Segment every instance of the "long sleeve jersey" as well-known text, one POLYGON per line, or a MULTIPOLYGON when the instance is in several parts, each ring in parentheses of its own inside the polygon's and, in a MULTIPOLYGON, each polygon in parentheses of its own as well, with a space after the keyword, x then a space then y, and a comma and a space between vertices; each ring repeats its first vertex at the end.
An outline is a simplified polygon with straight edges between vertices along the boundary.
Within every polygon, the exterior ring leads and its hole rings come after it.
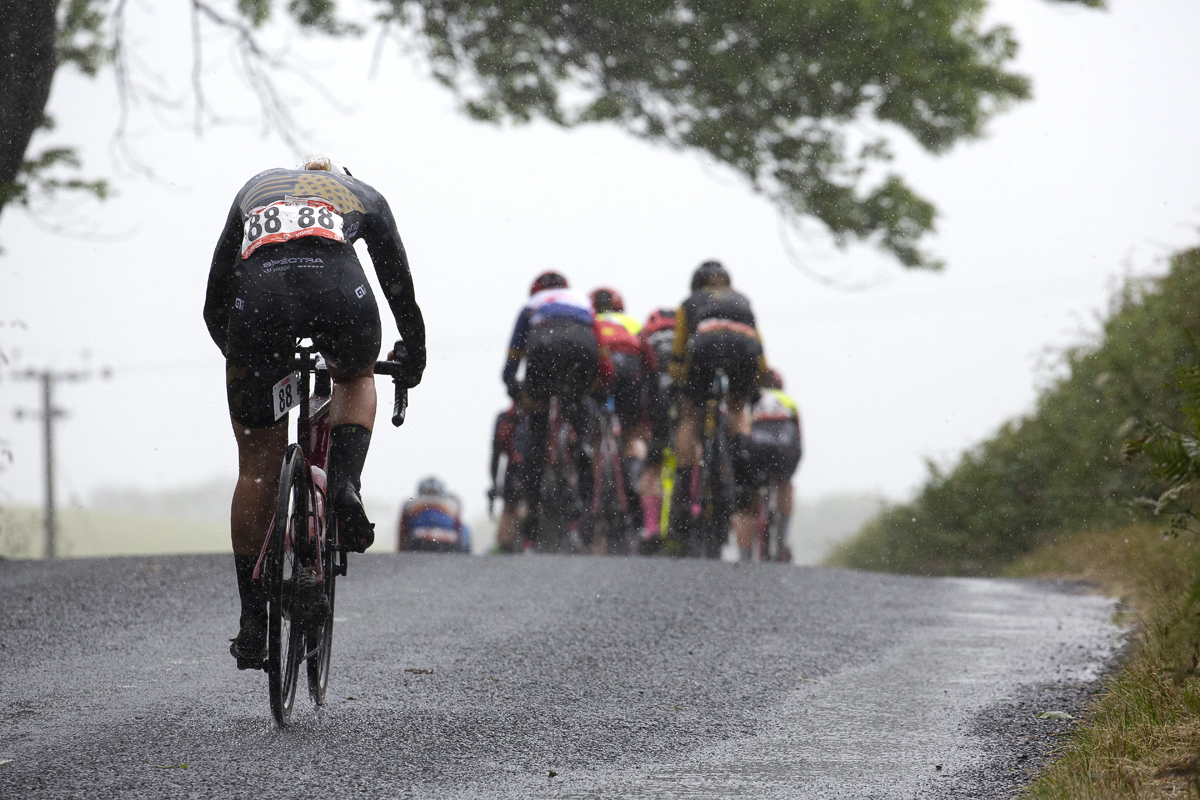
MULTIPOLYGON (((538 292, 531 296, 519 315, 511 337, 506 361, 502 376, 504 383, 509 386, 515 381, 518 368, 522 360, 530 331, 534 328, 553 321, 573 322, 590 328, 600 342, 596 319, 589 298, 580 292, 567 288, 555 288, 538 292)), ((606 351, 602 348, 600 356, 600 381, 606 384, 611 377, 612 367, 606 351)))
POLYGON ((344 263, 358 261, 352 245, 360 238, 365 241, 386 300, 408 351, 410 378, 419 380, 426 363, 425 324, 416 299, 408 261, 392 212, 383 196, 369 185, 352 177, 321 170, 270 169, 251 178, 236 195, 211 261, 204 312, 205 322, 214 341, 224 352, 229 308, 238 280, 251 280, 276 294, 305 294, 335 287, 344 263), (296 253, 308 254, 320 251, 320 268, 312 268, 313 258, 287 257, 296 253))

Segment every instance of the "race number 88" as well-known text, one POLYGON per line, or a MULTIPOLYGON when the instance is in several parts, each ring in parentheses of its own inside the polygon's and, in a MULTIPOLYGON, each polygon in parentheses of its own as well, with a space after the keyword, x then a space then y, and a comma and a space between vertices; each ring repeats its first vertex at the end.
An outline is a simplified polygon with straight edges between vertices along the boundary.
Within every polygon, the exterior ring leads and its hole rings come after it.
POLYGON ((281 414, 291 408, 293 404, 293 398, 292 385, 289 383, 279 388, 278 393, 278 406, 277 410, 281 414))

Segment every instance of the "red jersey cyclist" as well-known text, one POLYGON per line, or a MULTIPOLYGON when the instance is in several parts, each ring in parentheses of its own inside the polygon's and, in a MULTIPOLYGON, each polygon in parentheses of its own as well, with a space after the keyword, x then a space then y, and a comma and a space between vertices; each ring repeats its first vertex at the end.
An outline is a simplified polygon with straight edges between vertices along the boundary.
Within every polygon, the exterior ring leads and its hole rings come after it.
POLYGON ((641 507, 638 489, 646 452, 643 430, 643 420, 645 408, 644 382, 652 367, 644 341, 640 337, 642 325, 638 320, 625 313, 623 298, 616 290, 609 288, 597 288, 589 295, 596 315, 596 329, 601 348, 607 351, 612 362, 613 378, 607 393, 613 397, 616 414, 620 424, 621 466, 622 482, 630 504, 629 512, 631 526, 635 528, 641 507))

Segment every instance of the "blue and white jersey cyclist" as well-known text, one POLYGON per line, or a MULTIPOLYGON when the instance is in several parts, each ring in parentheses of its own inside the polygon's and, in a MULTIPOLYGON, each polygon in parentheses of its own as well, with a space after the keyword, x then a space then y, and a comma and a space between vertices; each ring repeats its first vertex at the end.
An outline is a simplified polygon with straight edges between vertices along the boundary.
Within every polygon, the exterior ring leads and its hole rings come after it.
POLYGON ((406 502, 402 510, 398 538, 398 551, 408 550, 442 552, 470 552, 470 530, 461 520, 461 504, 458 498, 447 491, 442 481, 435 477, 427 477, 418 484, 417 496, 406 502))
POLYGON ((362 238, 409 355, 402 383, 411 388, 420 382, 426 361, 424 321, 416 300, 408 262, 391 210, 382 194, 322 157, 309 157, 299 169, 271 169, 255 175, 237 192, 212 258, 203 315, 210 335, 226 357, 227 400, 239 452, 239 475, 231 508, 231 533, 242 608, 239 634, 230 648, 241 669, 262 667, 266 629, 266 593, 252 573, 273 515, 276 480, 288 439, 287 418, 272 402, 271 388, 290 373, 296 338, 311 337, 324 357, 334 382, 330 419, 329 488, 341 543, 360 553, 373 543, 374 533, 360 499, 360 478, 377 409, 373 367, 381 348, 382 330, 377 304, 352 244, 362 238))

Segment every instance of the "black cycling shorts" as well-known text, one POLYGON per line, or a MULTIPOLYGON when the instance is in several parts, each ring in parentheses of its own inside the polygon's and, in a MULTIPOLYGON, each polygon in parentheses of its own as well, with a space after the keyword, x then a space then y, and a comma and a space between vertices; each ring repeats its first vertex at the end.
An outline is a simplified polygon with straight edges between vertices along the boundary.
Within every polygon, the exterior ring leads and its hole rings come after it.
POLYGON ((758 340, 744 334, 725 330, 718 330, 693 335, 688 344, 688 371, 684 389, 685 396, 697 405, 703 405, 709 397, 712 385, 718 369, 723 369, 728 377, 730 398, 735 401, 746 401, 753 397, 757 388, 758 363, 762 351, 758 340))
POLYGON ((597 342, 592 328, 569 320, 562 321, 548 320, 530 330, 525 350, 526 366, 524 389, 529 398, 539 405, 548 401, 552 395, 564 403, 577 401, 590 392, 596 379, 599 359, 597 342))
POLYGON ((506 509, 515 510, 523 494, 521 479, 521 466, 510 461, 506 465, 503 479, 502 496, 506 509))
POLYGON ((775 482, 782 482, 790 480, 797 468, 802 456, 802 447, 798 427, 794 420, 780 419, 756 421, 752 428, 749 444, 751 469, 755 477, 755 486, 765 486, 775 482))
POLYGON ((281 295, 263 291, 250 280, 242 280, 236 289, 229 317, 226 353, 227 399, 232 420, 248 428, 266 428, 276 424, 271 393, 273 386, 291 372, 296 340, 308 336, 329 364, 341 372, 354 373, 372 366, 380 352, 382 333, 380 317, 372 290, 361 269, 347 267, 338 288, 310 295, 281 295))
POLYGON ((614 400, 615 410, 623 432, 632 432, 640 423, 643 404, 642 399, 642 389, 643 377, 640 358, 626 353, 613 353, 611 357, 614 371, 614 376, 611 390, 614 400))

